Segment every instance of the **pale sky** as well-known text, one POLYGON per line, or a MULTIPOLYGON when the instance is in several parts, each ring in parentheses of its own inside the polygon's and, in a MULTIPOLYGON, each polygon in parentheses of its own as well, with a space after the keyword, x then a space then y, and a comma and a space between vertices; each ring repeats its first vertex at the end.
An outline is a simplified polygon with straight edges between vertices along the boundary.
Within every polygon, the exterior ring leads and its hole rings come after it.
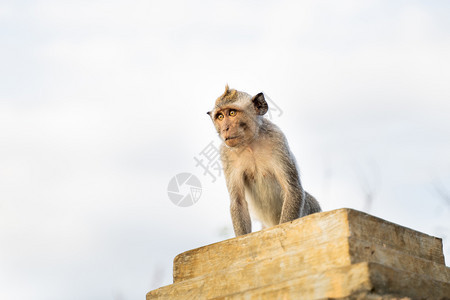
MULTIPOLYGON (((450 239, 450 177, 450 3, 446 1, 148 1, 2 1, 0 7, 0 299, 143 299, 148 291, 171 283, 173 258, 179 253, 232 237, 228 195, 223 174, 214 183, 193 160, 211 142, 220 144, 207 113, 226 85, 253 94, 263 91, 284 112, 271 118, 285 133, 299 165, 304 187, 318 199, 325 211, 345 207, 368 211, 375 216, 436 236, 450 239), (202 183, 202 194, 197 203, 189 207, 178 207, 170 201, 167 191, 169 180, 183 172, 194 174, 202 183), (367 193, 373 195, 373 204, 367 205, 367 193)), ((447 265, 450 257, 450 240, 444 239, 447 265)))

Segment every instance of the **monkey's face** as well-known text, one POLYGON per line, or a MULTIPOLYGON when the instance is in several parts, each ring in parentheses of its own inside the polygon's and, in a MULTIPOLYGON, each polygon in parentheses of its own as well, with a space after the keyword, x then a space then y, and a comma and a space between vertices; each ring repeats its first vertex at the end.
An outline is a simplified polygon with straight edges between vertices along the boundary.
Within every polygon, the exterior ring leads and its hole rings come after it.
POLYGON ((248 145, 258 134, 261 123, 261 118, 268 111, 268 106, 263 94, 260 93, 253 97, 246 93, 228 89, 227 85, 224 94, 217 99, 213 110, 208 113, 213 121, 216 129, 219 135, 228 147, 236 147, 248 145))
POLYGON ((246 110, 240 109, 236 107, 227 107, 216 110, 212 116, 214 124, 219 135, 228 147, 236 147, 246 145, 251 142, 257 133, 257 128, 258 130, 256 115, 249 114, 246 110))

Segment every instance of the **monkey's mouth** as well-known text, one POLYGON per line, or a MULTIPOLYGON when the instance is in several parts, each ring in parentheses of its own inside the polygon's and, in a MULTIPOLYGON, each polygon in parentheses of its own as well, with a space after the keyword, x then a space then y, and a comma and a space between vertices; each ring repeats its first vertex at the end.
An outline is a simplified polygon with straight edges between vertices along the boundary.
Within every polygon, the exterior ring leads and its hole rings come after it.
POLYGON ((232 140, 237 138, 240 136, 233 136, 225 138, 225 141, 232 140))

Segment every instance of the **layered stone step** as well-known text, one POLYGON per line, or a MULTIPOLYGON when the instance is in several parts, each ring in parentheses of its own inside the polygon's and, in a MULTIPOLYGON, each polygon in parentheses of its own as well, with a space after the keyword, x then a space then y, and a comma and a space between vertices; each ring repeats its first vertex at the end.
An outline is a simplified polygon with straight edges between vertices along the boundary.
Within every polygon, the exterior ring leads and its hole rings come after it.
POLYGON ((323 299, 395 299, 399 300, 412 299, 420 299, 439 300, 450 299, 450 283, 433 280, 428 277, 387 267, 376 263, 359 263, 348 266, 327 270, 323 272, 308 275, 237 293, 207 299, 221 300, 244 299, 252 300, 261 299, 300 299, 304 300, 323 299))
MULTIPOLYGON (((146 299, 306 299, 338 299, 342 298, 355 299, 368 299, 360 295, 397 295, 397 297, 409 297, 413 299, 449 299, 450 291, 450 283, 436 280, 427 276, 384 266, 380 264, 363 262, 346 266, 328 269, 319 272, 298 274, 284 278, 279 277, 263 282, 255 278, 241 278, 241 283, 230 282, 228 274, 222 274, 222 277, 217 276, 203 276, 158 289, 149 293, 146 299), (256 280, 258 284, 250 284, 251 280, 256 280)), ((260 277, 270 277, 270 274, 261 274, 260 277)))
POLYGON ((258 232, 188 251, 177 256, 174 260, 174 284, 147 293, 147 299, 316 299, 364 297, 359 299, 382 297, 387 293, 399 293, 406 296, 404 285, 421 284, 425 287, 438 287, 437 295, 445 295, 449 291, 450 269, 445 267, 441 240, 424 234, 351 209, 342 209, 312 215, 258 232), (398 278, 402 278, 408 281, 402 283, 398 278), (384 288, 386 283, 390 289, 384 288))
POLYGON ((380 245, 388 251, 394 250, 444 265, 441 239, 436 238, 386 221, 361 212, 349 209, 341 209, 333 211, 310 215, 294 221, 247 235, 191 250, 180 254, 174 259, 173 277, 175 283, 184 280, 219 270, 229 268, 272 257, 291 251, 297 251, 302 248, 309 248, 327 244, 341 237, 368 241, 367 245, 362 246, 363 253, 359 259, 359 252, 352 251, 352 255, 345 255, 344 259, 356 262, 366 258, 369 250, 371 255, 377 258, 378 254, 369 249, 370 245, 380 245))

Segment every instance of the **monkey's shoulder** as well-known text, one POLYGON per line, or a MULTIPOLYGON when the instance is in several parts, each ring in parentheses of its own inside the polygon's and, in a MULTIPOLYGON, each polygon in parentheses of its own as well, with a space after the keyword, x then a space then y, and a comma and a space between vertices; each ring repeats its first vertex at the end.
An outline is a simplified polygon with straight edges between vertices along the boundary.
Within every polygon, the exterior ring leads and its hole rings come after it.
POLYGON ((263 117, 262 122, 262 123, 259 129, 259 134, 258 132, 259 139, 258 143, 269 143, 284 146, 287 142, 287 141, 284 134, 280 128, 269 120, 263 117))

